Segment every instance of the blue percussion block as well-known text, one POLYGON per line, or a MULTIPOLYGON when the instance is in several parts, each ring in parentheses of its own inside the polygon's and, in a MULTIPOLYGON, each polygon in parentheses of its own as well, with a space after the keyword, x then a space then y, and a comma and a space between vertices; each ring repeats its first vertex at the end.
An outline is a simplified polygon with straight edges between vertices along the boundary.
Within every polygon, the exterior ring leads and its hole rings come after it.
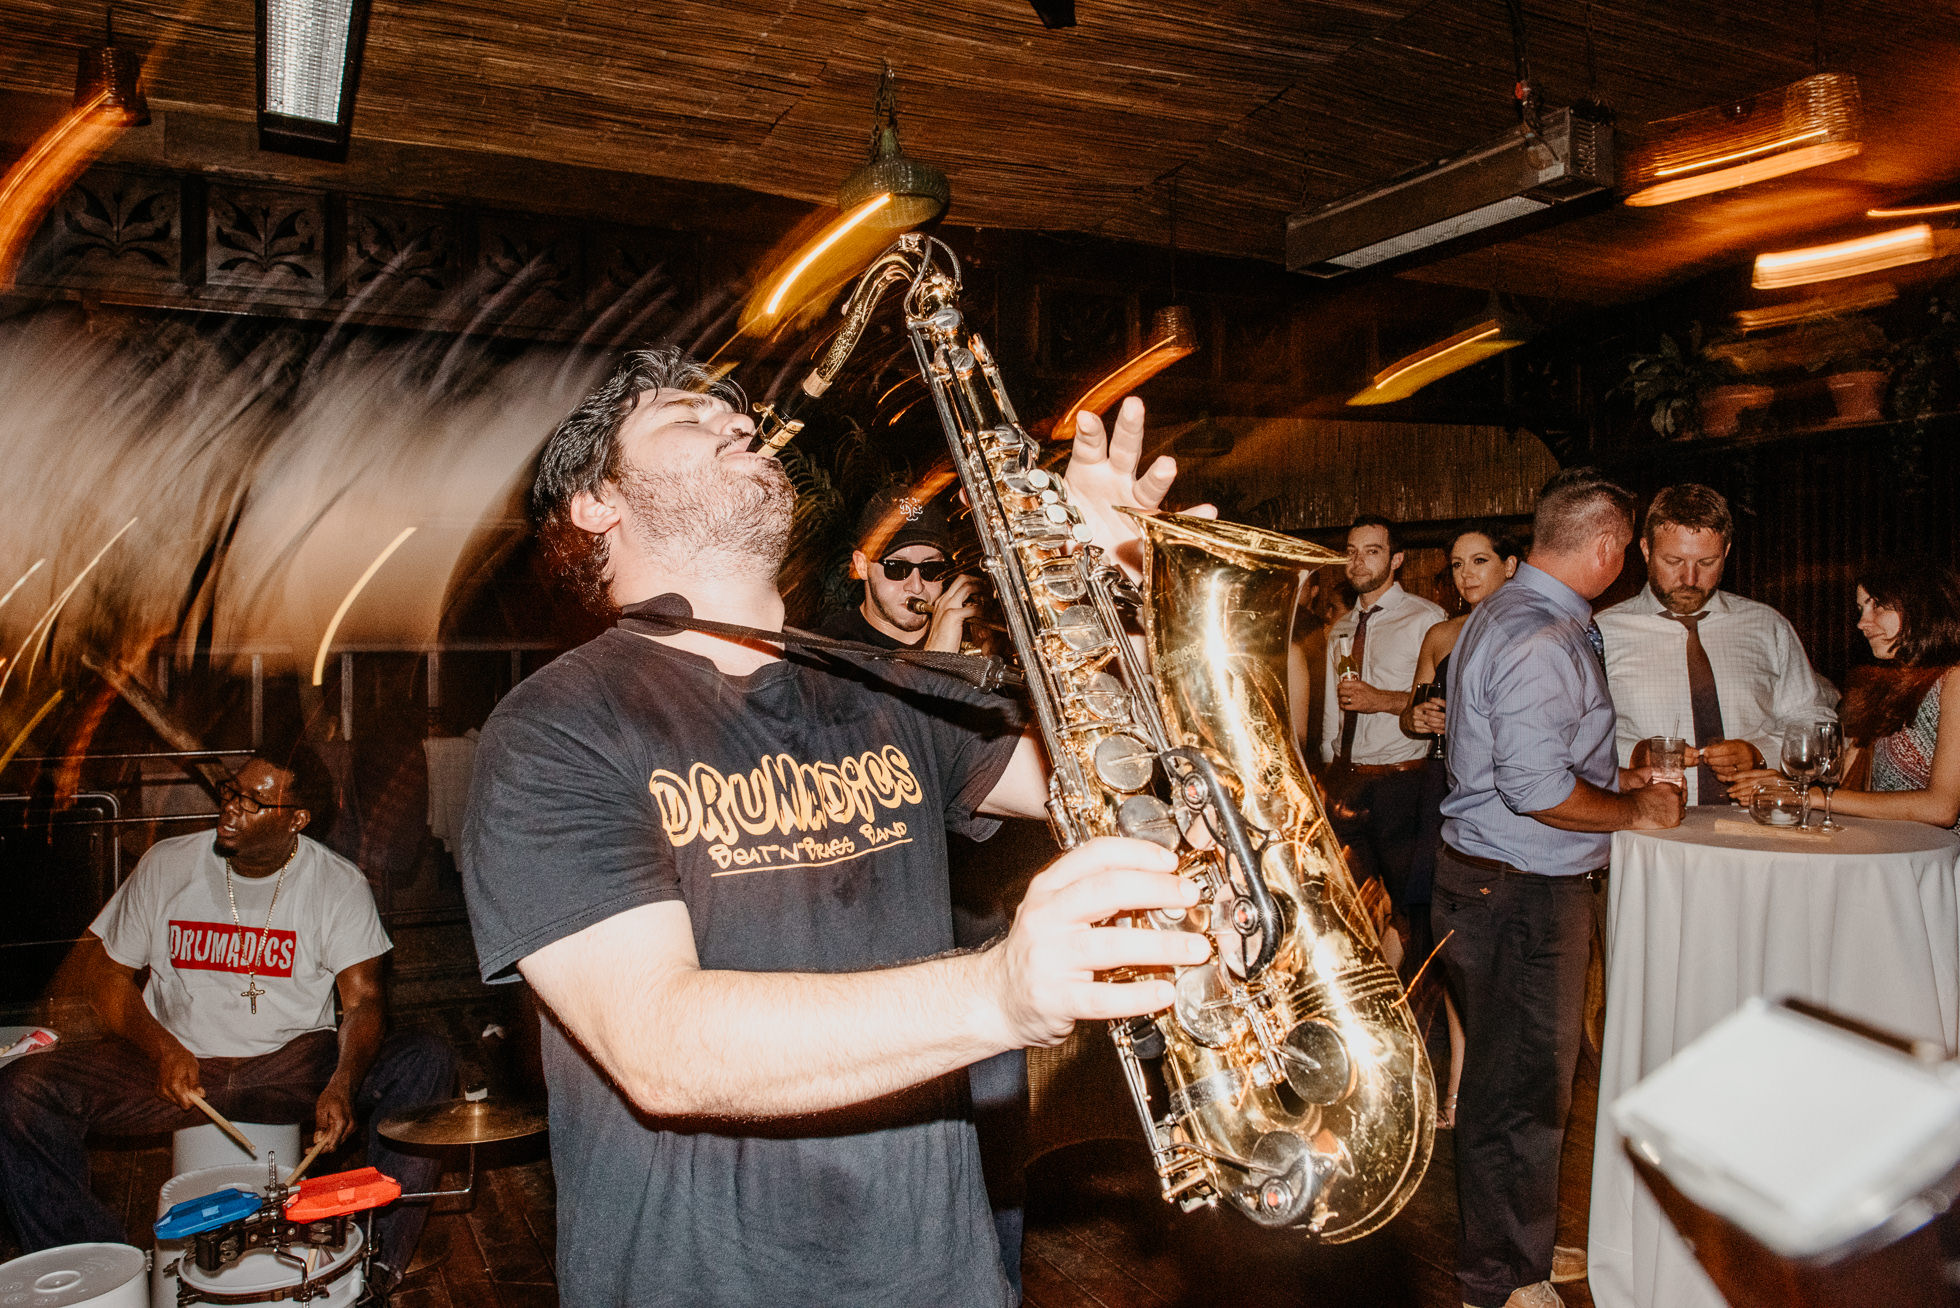
POLYGON ((155 1233, 158 1239, 181 1240, 225 1226, 258 1213, 265 1203, 262 1197, 255 1193, 228 1188, 180 1202, 172 1207, 155 1222, 155 1233))

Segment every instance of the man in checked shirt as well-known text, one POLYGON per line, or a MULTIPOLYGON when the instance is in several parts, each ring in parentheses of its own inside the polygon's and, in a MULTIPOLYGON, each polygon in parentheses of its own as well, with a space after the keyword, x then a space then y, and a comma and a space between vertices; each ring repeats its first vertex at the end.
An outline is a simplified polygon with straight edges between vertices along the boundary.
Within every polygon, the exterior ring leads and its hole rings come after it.
POLYGON ((1641 547, 1647 563, 1647 583, 1634 596, 1599 612, 1609 686, 1617 715, 1616 748, 1622 766, 1644 765, 1643 741, 1653 736, 1677 736, 1695 746, 1698 765, 1688 768, 1686 795, 1689 804, 1721 804, 1728 800, 1727 785, 1740 770, 1760 768, 1780 754, 1780 735, 1788 726, 1835 719, 1838 691, 1814 671, 1790 622, 1768 605, 1719 590, 1733 538, 1733 520, 1725 497, 1707 486, 1689 483, 1665 488, 1655 496, 1645 515, 1641 547))

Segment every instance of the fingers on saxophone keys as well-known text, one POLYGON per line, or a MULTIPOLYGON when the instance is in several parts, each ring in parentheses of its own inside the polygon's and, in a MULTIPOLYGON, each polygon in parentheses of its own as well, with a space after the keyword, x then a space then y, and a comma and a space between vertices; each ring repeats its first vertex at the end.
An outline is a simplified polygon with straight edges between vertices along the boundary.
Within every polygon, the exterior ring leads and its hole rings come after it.
POLYGON ((1091 873, 1061 890, 1052 901, 1057 922, 1065 927, 1079 927, 1102 922, 1120 913, 1165 908, 1186 908, 1197 902, 1198 888, 1193 882, 1172 873, 1116 868, 1091 873))
POLYGON ((1089 930, 1076 937, 1077 964, 1099 972, 1120 968, 1152 968, 1195 965, 1210 957, 1212 945, 1208 937, 1195 932, 1161 930, 1128 926, 1111 926, 1089 930))
POLYGON ((1078 982, 1070 990, 1071 1008, 1076 1020, 1111 1020, 1157 1012, 1169 1007, 1175 1002, 1175 991, 1168 981, 1149 980, 1129 982, 1078 982))
MULTIPOLYGON (((1173 872, 1176 867, 1176 856, 1154 843, 1124 837, 1106 836, 1087 841, 1059 857, 1038 877, 1034 887, 1052 897, 1088 879, 1113 870, 1123 869, 1147 872, 1173 872)), ((1127 907, 1164 907, 1173 904, 1168 900, 1161 903, 1113 905, 1111 912, 1127 907)))

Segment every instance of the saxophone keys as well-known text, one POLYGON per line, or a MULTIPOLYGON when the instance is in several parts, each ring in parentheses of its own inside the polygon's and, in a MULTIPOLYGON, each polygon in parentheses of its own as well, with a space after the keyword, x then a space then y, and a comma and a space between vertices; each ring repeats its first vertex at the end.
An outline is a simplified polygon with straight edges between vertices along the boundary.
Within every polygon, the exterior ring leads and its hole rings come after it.
MULTIPOLYGON (((1153 795, 1136 794, 1125 800, 1118 809, 1117 822, 1119 830, 1126 836, 1149 841, 1175 852, 1181 842, 1181 832, 1170 807, 1153 795)), ((1179 921, 1184 917, 1184 910, 1177 909, 1179 921)))
POLYGON ((1225 1048, 1243 1033, 1247 1024, 1245 1016, 1234 1003, 1220 979, 1214 966, 1202 965, 1183 969, 1174 983, 1175 998, 1172 1011, 1179 1026, 1193 1041, 1211 1048, 1225 1048))
POLYGON ((1151 782, 1155 769, 1155 754, 1140 738, 1125 734, 1117 733, 1106 736, 1096 744, 1092 753, 1093 765, 1097 778, 1112 789, 1126 793, 1138 792, 1151 782))

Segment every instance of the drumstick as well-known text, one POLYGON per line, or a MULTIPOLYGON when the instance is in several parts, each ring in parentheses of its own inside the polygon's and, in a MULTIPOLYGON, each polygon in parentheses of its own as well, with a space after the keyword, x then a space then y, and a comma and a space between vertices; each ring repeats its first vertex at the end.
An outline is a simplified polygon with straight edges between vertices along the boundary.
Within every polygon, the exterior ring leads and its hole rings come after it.
POLYGON ((286 1180, 285 1184, 289 1186, 296 1185, 304 1174, 324 1149, 327 1140, 323 1137, 316 1141, 297 1167, 286 1180))
POLYGON ((206 1115, 235 1142, 243 1148, 256 1159, 259 1155, 256 1146, 232 1123, 216 1110, 200 1095, 193 1091, 187 1091, 188 1096, 194 1105, 206 1115))

